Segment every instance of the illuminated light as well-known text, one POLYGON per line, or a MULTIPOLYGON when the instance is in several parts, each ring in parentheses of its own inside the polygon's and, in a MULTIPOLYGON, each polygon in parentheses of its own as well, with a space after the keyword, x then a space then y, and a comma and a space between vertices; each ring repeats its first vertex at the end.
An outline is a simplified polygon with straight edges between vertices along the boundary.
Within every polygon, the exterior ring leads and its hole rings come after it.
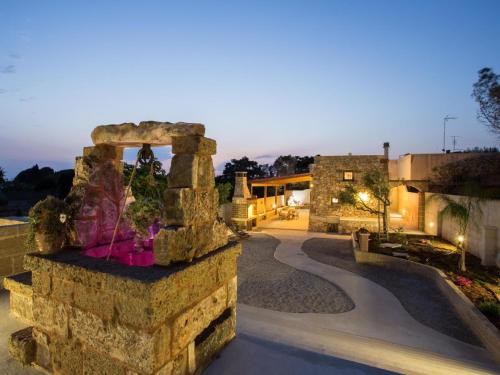
POLYGON ((457 238, 457 239, 460 244, 464 242, 464 237, 463 235, 459 235, 457 238))
POLYGON ((407 211, 407 210, 403 208, 401 211, 402 215, 405 215, 407 211))
POLYGON ((311 188, 315 185, 313 183, 310 183, 309 187, 311 188))
POLYGON ((434 225, 434 222, 430 222, 429 225, 431 228, 434 227, 435 223, 434 225))
POLYGON ((276 209, 277 207, 278 206, 274 203, 272 206, 273 209, 276 209))
POLYGON ((333 204, 337 204, 339 201, 339 199, 334 197, 333 199, 332 197, 332 202, 333 204))
POLYGON ((362 202, 367 203, 369 200, 370 199, 368 193, 364 192, 359 192, 358 195, 359 198, 362 202))
POLYGON ((253 215, 253 205, 249 205, 248 208, 248 217, 252 217, 253 215))

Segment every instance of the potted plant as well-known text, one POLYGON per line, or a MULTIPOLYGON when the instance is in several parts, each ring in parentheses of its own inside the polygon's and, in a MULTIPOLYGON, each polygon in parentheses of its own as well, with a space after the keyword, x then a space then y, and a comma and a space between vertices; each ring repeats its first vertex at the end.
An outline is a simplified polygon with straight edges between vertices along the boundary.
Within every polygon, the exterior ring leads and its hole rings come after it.
POLYGON ((48 254, 58 252, 62 247, 65 239, 68 222, 67 206, 64 201, 51 196, 49 196, 34 205, 29 212, 29 223, 28 246, 30 249, 37 250, 44 254, 48 254))

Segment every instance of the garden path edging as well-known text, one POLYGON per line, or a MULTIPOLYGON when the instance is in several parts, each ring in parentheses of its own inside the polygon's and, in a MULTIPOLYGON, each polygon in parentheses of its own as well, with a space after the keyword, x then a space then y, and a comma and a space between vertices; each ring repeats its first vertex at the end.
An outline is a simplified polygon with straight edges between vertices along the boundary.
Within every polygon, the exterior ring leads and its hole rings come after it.
POLYGON ((389 264, 396 269, 403 271, 410 271, 422 276, 430 278, 435 281, 438 287, 448 299, 451 304, 463 320, 478 337, 486 348, 500 364, 500 332, 475 306, 455 284, 440 270, 434 267, 410 261, 372 252, 363 252, 357 249, 354 238, 353 237, 354 252, 355 258, 357 263, 378 264, 389 264))

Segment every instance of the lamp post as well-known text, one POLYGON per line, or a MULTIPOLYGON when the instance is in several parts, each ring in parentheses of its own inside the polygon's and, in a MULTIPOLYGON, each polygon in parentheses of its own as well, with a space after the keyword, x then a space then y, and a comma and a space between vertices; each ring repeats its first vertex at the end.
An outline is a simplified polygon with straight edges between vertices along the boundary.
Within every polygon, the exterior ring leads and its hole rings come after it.
POLYGON ((443 120, 443 150, 442 148, 443 153, 446 153, 446 124, 448 120, 458 119, 457 118, 457 117, 450 116, 446 115, 443 120))

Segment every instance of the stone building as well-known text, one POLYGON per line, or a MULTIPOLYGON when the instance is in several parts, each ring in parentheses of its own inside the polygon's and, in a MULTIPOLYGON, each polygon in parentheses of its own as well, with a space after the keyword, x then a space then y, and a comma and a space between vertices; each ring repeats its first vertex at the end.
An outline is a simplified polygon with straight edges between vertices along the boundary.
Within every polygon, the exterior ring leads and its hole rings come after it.
POLYGON ((352 184, 362 191, 361 180, 364 174, 377 168, 388 176, 387 158, 383 155, 350 155, 346 156, 316 156, 312 174, 313 178, 312 183, 309 223, 309 230, 320 232, 349 232, 360 227, 365 227, 372 230, 376 230, 377 224, 376 216, 339 202, 339 194, 345 189, 348 184, 352 184))

